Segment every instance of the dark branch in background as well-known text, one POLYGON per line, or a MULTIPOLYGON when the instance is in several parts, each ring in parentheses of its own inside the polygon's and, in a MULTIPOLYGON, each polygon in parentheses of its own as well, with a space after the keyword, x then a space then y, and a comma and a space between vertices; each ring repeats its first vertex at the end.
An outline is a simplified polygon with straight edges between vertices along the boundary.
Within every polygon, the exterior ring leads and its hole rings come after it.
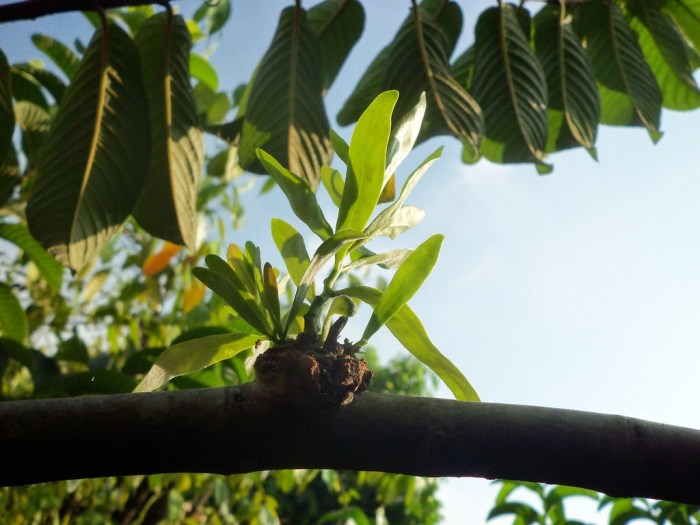
POLYGON ((0 23, 21 20, 31 20, 43 16, 61 13, 77 11, 94 11, 100 9, 108 9, 129 6, 160 4, 166 4, 168 0, 50 0, 26 0, 24 1, 2 5, 0 5, 0 23))
POLYGON ((443 400, 365 393, 348 406, 328 408, 295 408, 274 403, 253 384, 227 388, 0 403, 0 484, 15 485, 76 478, 172 472, 206 472, 228 474, 284 468, 319 468, 369 470, 428 476, 466 476, 523 480, 581 486, 619 497, 638 496, 700 505, 700 431, 648 422, 626 417, 547 408, 443 400))

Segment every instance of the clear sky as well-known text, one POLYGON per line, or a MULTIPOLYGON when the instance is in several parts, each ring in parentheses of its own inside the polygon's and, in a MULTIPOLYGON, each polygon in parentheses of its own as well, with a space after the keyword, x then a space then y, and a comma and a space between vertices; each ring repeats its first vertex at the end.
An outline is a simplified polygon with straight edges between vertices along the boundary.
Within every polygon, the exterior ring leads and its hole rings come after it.
MULTIPOLYGON (((399 170, 399 181, 439 144, 447 145, 442 159, 429 171, 410 200, 428 214, 417 230, 400 237, 397 247, 413 247, 435 232, 446 234, 441 257, 426 286, 411 302, 437 346, 465 373, 485 401, 549 406, 621 414, 700 429, 700 322, 700 241, 700 175, 697 160, 699 114, 665 112, 662 118, 663 140, 654 147, 643 129, 601 127, 599 131, 597 164, 583 151, 553 155, 554 174, 542 177, 530 166, 462 165, 458 141, 445 136, 421 145, 399 170)), ((271 39, 280 9, 290 2, 235 0, 233 16, 213 57, 223 85, 232 88, 246 80, 271 39)), ((409 0, 364 0, 368 18, 364 34, 330 92, 327 103, 331 120, 378 49, 391 39, 410 6, 409 0)), ((87 41, 88 26, 78 15, 62 15, 2 26, 0 45, 12 63, 37 56, 28 39, 33 32, 49 33, 70 42, 78 32, 87 41)), ((483 523, 496 493, 486 480, 450 480, 440 492, 447 524, 483 523)), ((252 191, 244 196, 248 226, 234 234, 236 242, 254 238, 270 254, 269 221, 274 215, 290 219, 283 200, 275 193, 258 198, 252 191)), ((496 2, 459 0, 466 21, 457 54, 473 40, 473 26, 480 10, 496 2)), ((379 334, 374 343, 389 356, 401 350, 389 334, 379 334)), ((186 11, 199 2, 177 2, 186 11)), ((338 130, 349 139, 351 128, 338 130)), ((594 522, 591 514, 575 516, 594 522)), ((438 395, 451 397, 443 386, 438 395)))

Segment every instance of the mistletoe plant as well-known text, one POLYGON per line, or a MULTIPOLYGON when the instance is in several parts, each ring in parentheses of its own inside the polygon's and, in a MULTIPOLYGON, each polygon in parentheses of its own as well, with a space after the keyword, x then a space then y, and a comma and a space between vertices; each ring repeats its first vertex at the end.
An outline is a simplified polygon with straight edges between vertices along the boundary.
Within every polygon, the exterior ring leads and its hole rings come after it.
MULTIPOLYGON (((329 166, 323 166, 320 179, 339 211, 335 228, 327 221, 317 201, 314 188, 260 149, 256 152, 261 163, 286 196, 295 215, 323 240, 313 255, 309 257, 302 235, 282 219, 272 219, 272 235, 289 273, 282 279, 270 263, 262 263, 259 247, 248 241, 243 249, 231 243, 225 260, 214 254, 205 258, 207 268, 195 268, 194 275, 226 302, 239 318, 241 329, 229 334, 213 335, 176 344, 163 352, 135 391, 153 391, 173 377, 195 371, 249 349, 266 350, 255 360, 256 382, 271 395, 292 402, 348 403, 368 386, 372 373, 356 354, 384 324, 414 356, 434 371, 460 400, 478 400, 477 394, 461 372, 432 344, 419 320, 407 304, 431 271, 437 259, 443 236, 434 235, 413 250, 400 249, 381 253, 371 252, 366 245, 377 237, 395 237, 420 222, 425 213, 404 203, 422 176, 443 151, 438 147, 407 179, 398 197, 394 193, 394 172, 415 144, 426 107, 425 95, 392 129, 392 115, 399 93, 390 91, 380 94, 358 120, 349 145, 331 131, 331 142, 337 155, 347 167, 345 177, 329 166), (338 288, 339 279, 360 266, 376 265, 397 270, 384 291, 359 284, 338 288), (356 313, 358 301, 369 304, 374 310, 359 342, 337 342, 347 320, 356 313), (296 288, 291 304, 284 312, 279 299, 290 279, 296 288), (392 202, 375 214, 377 206, 392 202), (315 289, 322 276, 322 289, 315 289)), ((297 141, 313 148, 314 137, 296 136, 297 141)))

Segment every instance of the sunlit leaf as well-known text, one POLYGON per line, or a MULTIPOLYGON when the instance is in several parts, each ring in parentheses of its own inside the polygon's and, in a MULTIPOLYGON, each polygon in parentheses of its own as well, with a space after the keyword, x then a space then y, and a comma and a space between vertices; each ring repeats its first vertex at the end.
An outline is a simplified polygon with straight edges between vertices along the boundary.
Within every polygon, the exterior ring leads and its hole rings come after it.
POLYGON ((547 5, 534 18, 536 54, 542 65, 548 88, 549 123, 548 127, 547 152, 582 146, 589 149, 595 145, 597 127, 600 117, 600 100, 592 66, 586 53, 570 25, 570 18, 566 16, 562 7, 547 5))
POLYGON ((29 228, 36 239, 61 263, 77 270, 89 263, 133 209, 145 178, 145 162, 149 149, 147 104, 140 75, 138 52, 130 38, 116 25, 97 31, 90 44, 59 109, 38 163, 38 174, 26 210, 29 228))
POLYGON ((276 335, 278 335, 282 332, 280 306, 279 295, 279 291, 277 283, 277 277, 274 270, 270 264, 266 262, 263 268, 263 292, 261 296, 266 307, 271 316, 276 335))
POLYGON ((325 0, 310 8, 307 13, 308 24, 317 36, 320 46, 323 80, 322 84, 324 93, 329 89, 354 45, 358 41, 363 30, 365 17, 364 10, 360 2, 356 0, 325 0))
POLYGON ((141 68, 149 104, 151 147, 148 175, 133 216, 143 228, 154 236, 179 244, 186 245, 191 252, 195 250, 197 227, 197 215, 196 204, 198 183, 203 169, 204 157, 204 144, 202 134, 198 127, 198 120, 189 75, 189 61, 190 35, 181 16, 172 17, 167 11, 148 19, 138 30, 135 41, 141 57, 141 68))
POLYGON ((362 229, 374 211, 383 187, 387 147, 391 129, 391 116, 398 97, 397 91, 388 91, 378 96, 361 116, 354 129, 348 153, 349 163, 335 231, 346 229, 362 229))
POLYGON ((142 273, 147 277, 153 276, 165 270, 170 264, 170 262, 175 255, 180 252, 182 248, 181 246, 168 241, 166 241, 158 253, 148 256, 142 266, 142 273))
POLYGON ((416 292, 430 273, 437 259, 443 239, 443 235, 434 235, 417 247, 401 264, 381 297, 374 307, 374 311, 362 336, 362 340, 367 340, 401 309, 411 298, 416 292))
POLYGON ((426 108, 426 99, 424 91, 420 96, 418 103, 409 111, 400 120, 393 128, 388 142, 384 180, 385 184, 394 173, 400 164, 410 152, 415 144, 419 134, 426 108))
POLYGON ((574 13, 574 27, 586 42, 586 50, 592 62, 599 88, 601 100, 601 122, 605 124, 628 126, 645 126, 654 140, 660 138, 659 128, 662 96, 652 72, 647 63, 634 33, 625 20, 616 2, 587 2, 578 5, 574 13))
POLYGON ((31 38, 35 47, 44 53, 66 76, 69 80, 74 77, 79 67, 80 59, 69 47, 57 40, 47 35, 39 34, 34 34, 31 38))
MULTIPOLYGON (((456 399, 464 401, 479 401, 478 395, 469 382, 454 364, 441 353, 430 340, 421 322, 408 305, 404 305, 392 318, 387 321, 386 326, 397 339, 410 353, 434 372, 454 394, 456 399)), ((380 300, 382 292, 373 288, 361 286, 355 286, 338 291, 340 293, 353 297, 373 306, 380 300)))
POLYGON ((14 107, 15 119, 17 124, 22 132, 22 149, 27 158, 28 164, 27 169, 33 169, 40 156, 41 149, 45 143, 50 127, 50 115, 45 109, 31 102, 22 100, 15 103, 14 107))
POLYGON ((631 14, 630 27, 636 32, 639 44, 660 88, 664 107, 676 110, 690 110, 700 106, 700 90, 693 76, 687 45, 673 18, 661 11, 657 0, 635 0, 627 3, 627 10, 631 14))
POLYGON ((501 163, 530 162, 541 164, 544 157, 547 138, 547 88, 543 71, 529 44, 529 35, 525 33, 519 17, 526 18, 527 12, 510 5, 503 4, 483 11, 476 24, 475 33, 474 77, 471 92, 483 110, 485 123, 485 136, 479 152, 490 160, 501 163))
POLYGON ((212 90, 215 91, 218 89, 219 80, 217 71, 205 57, 196 53, 191 52, 189 56, 189 69, 191 76, 199 80, 212 90))
POLYGON ((308 266, 310 261, 303 237, 300 233, 289 224, 278 218, 273 218, 271 225, 272 235, 274 242, 283 258, 285 265, 294 284, 298 286, 308 266))
POLYGON ((323 73, 320 64, 321 56, 319 43, 313 31, 309 28, 304 10, 290 7, 282 11, 274 39, 258 66, 247 101, 239 151, 240 164, 249 171, 262 172, 255 150, 262 148, 315 190, 319 180, 321 166, 329 163, 333 151, 328 138, 329 128, 322 97, 323 73))
POLYGON ((407 213, 401 211, 407 198, 430 166, 442 155, 443 147, 440 147, 426 158, 416 170, 410 174, 405 183, 397 200, 381 212, 375 218, 365 230, 365 235, 370 239, 380 235, 385 235, 393 237, 406 229, 400 230, 396 229, 399 224, 406 221, 397 220, 397 215, 401 213, 407 213))
POLYGON ((295 215, 300 219, 315 233, 324 240, 332 233, 332 228, 324 217, 312 188, 307 182, 301 179, 282 166, 273 156, 262 150, 258 150, 257 155, 264 168, 280 187, 285 194, 295 215))
POLYGON ((700 0, 663 0, 662 5, 662 11, 671 15, 673 19, 696 52, 700 52, 700 0))
POLYGON ((62 281, 63 267, 45 251, 31 235, 27 227, 22 224, 6 224, 0 224, 0 238, 10 242, 14 244, 24 252, 34 263, 42 276, 52 290, 56 292, 60 290, 62 281))
POLYGON ((392 269, 399 266, 413 250, 407 249, 399 249, 384 253, 360 257, 344 267, 344 270, 350 270, 362 266, 371 265, 375 264, 387 269, 392 269))
POLYGON ((192 281, 188 287, 183 291, 183 313, 187 314, 200 304, 204 297, 206 287, 200 282, 196 281, 192 281))
POLYGON ((344 187, 344 181, 342 175, 338 171, 331 167, 327 166, 323 166, 321 173, 321 179, 322 183, 334 204, 339 207, 342 200, 342 196, 344 187))
POLYGON ((22 343, 28 338, 28 323, 27 316, 19 301, 10 287, 0 282, 0 334, 17 342, 22 343))
POLYGON ((135 389, 134 392, 148 392, 156 390, 173 378, 199 370, 218 362, 232 357, 254 346, 261 339, 258 335, 235 334, 214 335, 187 341, 170 347, 160 354, 153 366, 135 389))

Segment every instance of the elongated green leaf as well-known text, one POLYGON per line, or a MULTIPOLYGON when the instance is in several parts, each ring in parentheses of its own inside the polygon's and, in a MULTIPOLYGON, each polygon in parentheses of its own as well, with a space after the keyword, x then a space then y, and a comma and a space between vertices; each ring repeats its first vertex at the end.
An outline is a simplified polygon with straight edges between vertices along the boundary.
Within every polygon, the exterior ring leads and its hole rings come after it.
POLYGON ((391 116, 398 97, 397 91, 388 91, 378 96, 361 116, 354 130, 348 152, 349 161, 345 184, 337 221, 336 231, 347 229, 361 230, 369 219, 379 199, 383 186, 387 147, 391 129, 391 116))
POLYGON ((627 4, 628 11, 632 16, 629 24, 637 34, 639 44, 660 88, 664 106, 676 110, 690 110, 700 106, 700 90, 693 76, 687 45, 673 18, 661 11, 657 0, 635 0, 627 4))
POLYGON ((260 339, 258 335, 240 334, 214 335, 187 341, 170 347, 160 354, 153 366, 135 389, 134 392, 148 392, 156 390, 175 377, 197 371, 218 362, 232 357, 255 346, 260 339))
POLYGON ((240 284, 239 288, 243 291, 246 291, 254 296, 257 291, 257 285, 255 281, 255 275, 254 271, 243 252, 238 245, 232 243, 228 246, 227 253, 227 260, 235 272, 237 279, 240 279, 240 284))
POLYGON ((17 70, 22 71, 33 78, 42 86, 47 90, 58 105, 61 101, 66 89, 66 86, 63 81, 51 71, 26 63, 21 64, 15 64, 13 67, 17 70))
POLYGON ((526 12, 509 5, 502 4, 498 7, 486 9, 479 17, 475 31, 474 79, 472 86, 472 93, 484 112, 486 134, 480 150, 481 154, 490 160, 501 163, 528 162, 542 163, 547 139, 547 88, 543 71, 529 44, 529 35, 525 34, 519 17, 527 17, 526 12))
POLYGON ((285 332, 287 332, 294 321, 311 286, 322 267, 342 248, 352 242, 364 238, 364 234, 360 231, 349 229, 343 229, 335 233, 327 239, 318 247, 298 285, 288 316, 285 332))
POLYGON ((548 91, 549 121, 546 151, 550 152, 580 146, 590 149, 594 147, 598 123, 600 118, 600 101, 592 65, 585 51, 570 25, 570 17, 566 16, 563 7, 547 5, 534 18, 536 54, 542 65, 547 83, 548 91))
POLYGON ((203 136, 198 127, 198 118, 189 78, 189 51, 191 44, 189 33, 182 17, 163 12, 150 18, 139 29, 135 37, 135 42, 141 57, 141 68, 149 104, 151 139, 151 151, 148 176, 134 213, 137 222, 147 231, 153 235, 177 244, 184 244, 193 252, 196 243, 197 221, 196 203, 198 183, 204 165, 204 147, 203 136))
POLYGON ((695 51, 700 53, 700 0, 662 0, 662 11, 671 15, 673 19, 695 51))
POLYGON ((90 44, 59 109, 38 163, 38 175, 27 205, 27 221, 32 235, 60 262, 77 271, 89 263, 133 209, 145 179, 145 163, 149 150, 149 129, 147 105, 140 73, 138 52, 130 38, 116 25, 97 31, 90 44))
POLYGON ((380 235, 394 236, 401 232, 394 229, 403 221, 397 221, 397 217, 400 213, 406 200, 419 181, 429 168, 442 154, 443 147, 439 147, 421 163, 419 167, 411 173, 404 184, 398 199, 379 214, 376 217, 365 230, 365 234, 369 240, 380 235))
POLYGON ((40 273, 52 290, 58 292, 61 287, 63 268, 59 263, 48 254, 30 234, 28 228, 22 224, 0 224, 0 238, 11 242, 23 250, 28 257, 34 262, 40 273))
POLYGON ((12 291, 10 287, 0 282, 0 332, 3 336, 14 340, 20 343, 24 343, 28 336, 28 322, 26 313, 12 291))
MULTIPOLYGON (((228 291, 226 297, 222 296, 246 322, 271 338, 275 336, 271 320, 262 307, 263 303, 256 285, 255 290, 252 292, 247 289, 240 278, 241 273, 235 271, 226 261, 215 255, 208 255, 205 259, 207 266, 230 283, 233 288, 228 291)), ((194 274, 199 278, 199 274, 194 274)))
POLYGON ((407 256, 411 254, 413 250, 407 249, 399 249, 384 253, 360 257, 344 267, 344 270, 350 270, 362 266, 376 264, 386 269, 392 269, 398 267, 405 260, 407 256))
POLYGON ((35 47, 44 53, 66 76, 69 80, 73 78, 79 68, 80 59, 69 47, 57 40, 49 36, 41 34, 34 34, 31 38, 35 47))
POLYGON ((339 207, 341 203, 344 186, 344 181, 342 175, 336 170, 328 166, 323 166, 321 173, 321 180, 329 195, 334 204, 339 207))
POLYGON ((349 146, 341 136, 336 133, 332 128, 329 133, 332 146, 335 152, 343 163, 347 165, 349 162, 349 146))
POLYGON ((41 150, 46 141, 49 129, 50 120, 50 115, 46 110, 31 102, 22 100, 15 103, 14 107, 15 119, 22 132, 22 149, 27 159, 28 164, 27 169, 33 169, 39 158, 40 158, 41 150))
POLYGON ((15 124, 15 120, 12 102, 12 97, 10 71, 10 67, 4 54, 0 50, 0 155, 4 155, 5 151, 12 147, 12 137, 15 124))
POLYGON ((474 46, 472 45, 450 65, 450 70, 452 75, 458 83, 469 91, 471 91, 471 86, 473 78, 474 66, 474 46))
POLYGON ((386 161, 387 165, 385 171, 384 182, 385 184, 394 173, 397 168, 410 152, 415 144, 419 134, 426 108, 426 99, 424 91, 420 96, 418 103, 412 109, 406 113, 392 130, 389 140, 387 151, 386 161))
POLYGON ((230 0, 219 0, 211 3, 207 2, 203 3, 196 11, 193 18, 197 21, 205 20, 205 30, 207 34, 211 36, 222 29, 230 17, 232 9, 230 0))
POLYGON ((374 307, 374 311, 361 338, 367 340, 401 309, 417 291, 430 273, 437 259, 444 236, 438 234, 431 237, 423 243, 410 254, 399 267, 380 299, 374 307))
POLYGON ((31 102, 45 111, 49 111, 49 104, 43 92, 40 82, 32 75, 23 69, 11 66, 11 87, 13 98, 18 101, 24 101, 31 102))
POLYGON ((247 101, 239 153, 240 164, 249 171, 263 172, 255 152, 259 148, 265 149, 272 157, 276 158, 293 173, 308 183, 313 190, 317 187, 321 166, 329 163, 333 152, 328 138, 329 126, 322 98, 323 81, 320 48, 316 36, 308 26, 304 10, 290 7, 282 11, 273 41, 259 64, 247 101))
POLYGON ((384 72, 389 55, 391 51, 391 44, 381 50, 380 52, 370 64, 351 94, 344 103, 336 118, 339 125, 346 126, 356 122, 365 110, 382 91, 384 72))
POLYGON ((279 295, 279 291, 277 281, 277 277, 274 270, 270 264, 266 262, 263 269, 263 294, 260 296, 263 298, 268 311, 272 319, 275 335, 279 337, 282 332, 283 328, 281 324, 281 319, 279 295))
POLYGON ((659 126, 662 97, 653 74, 647 63, 634 34, 614 2, 587 2, 578 6, 574 14, 574 27, 587 43, 586 50, 592 62, 599 88, 601 100, 601 122, 605 124, 628 126, 645 126, 654 140, 660 138, 659 126))
POLYGON ((313 188, 305 181, 297 177, 279 163, 275 158, 264 151, 258 150, 258 158, 268 173, 280 187, 285 194, 296 216, 300 219, 315 233, 324 240, 332 233, 332 228, 326 220, 318 204, 313 188))
POLYGON ((364 26, 365 14, 362 6, 358 0, 325 0, 311 7, 307 14, 309 26, 317 36, 320 46, 323 77, 323 90, 324 94, 332 84, 349 53, 361 36, 364 26))
POLYGON ((303 236, 290 225, 281 219, 275 218, 271 222, 272 237, 279 251, 282 256, 290 276, 295 285, 299 285, 304 274, 310 262, 309 256, 304 241, 303 236))
MULTIPOLYGON (((429 338, 421 322, 408 305, 404 305, 392 318, 387 321, 386 326, 403 346, 415 357, 433 371, 445 384, 452 392, 459 401, 479 401, 478 395, 470 383, 454 364, 435 347, 429 338)), ((361 286, 355 286, 338 291, 338 292, 358 299, 372 306, 376 305, 382 296, 382 292, 373 288, 361 286)))

